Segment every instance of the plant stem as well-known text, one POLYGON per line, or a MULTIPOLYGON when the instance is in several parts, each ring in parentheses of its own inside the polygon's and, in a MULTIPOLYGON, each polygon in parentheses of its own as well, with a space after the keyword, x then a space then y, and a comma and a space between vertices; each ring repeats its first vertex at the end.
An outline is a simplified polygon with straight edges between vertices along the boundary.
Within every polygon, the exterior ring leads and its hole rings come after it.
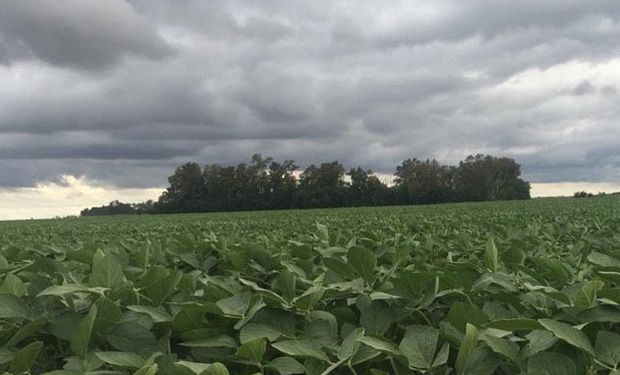
POLYGON ((337 368, 345 362, 347 361, 347 358, 346 358, 334 363, 319 375, 327 375, 337 368))

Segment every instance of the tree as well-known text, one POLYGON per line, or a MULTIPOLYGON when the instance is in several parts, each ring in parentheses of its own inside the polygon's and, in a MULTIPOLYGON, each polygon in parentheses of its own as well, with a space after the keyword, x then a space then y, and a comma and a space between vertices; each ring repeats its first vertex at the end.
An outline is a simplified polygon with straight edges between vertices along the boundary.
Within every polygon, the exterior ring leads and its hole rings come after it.
POLYGON ((293 207, 297 186, 297 180, 293 173, 298 169, 293 160, 287 160, 282 163, 272 161, 269 166, 269 182, 270 208, 275 209, 281 209, 293 207))
POLYGON ((360 167, 349 170, 348 175, 351 180, 350 185, 347 190, 347 197, 346 201, 347 205, 356 206, 371 206, 385 204, 387 203, 389 194, 389 188, 375 176, 371 170, 365 170, 360 167))
POLYGON ((414 158, 405 160, 397 168, 395 174, 395 188, 398 198, 399 203, 414 204, 425 204, 453 201, 454 191, 453 179, 454 171, 451 167, 444 166, 434 159, 422 161, 414 158))
POLYGON ((343 166, 337 161, 327 163, 323 163, 318 167, 311 165, 301 174, 297 197, 297 206, 308 208, 328 207, 337 207, 343 205, 346 186, 344 179, 345 170, 343 166))
POLYGON ((82 216, 90 216, 111 215, 132 214, 137 213, 133 205, 128 203, 124 203, 117 200, 115 200, 106 205, 98 207, 87 208, 81 211, 80 214, 82 216))
POLYGON ((198 164, 193 162, 189 162, 182 165, 176 169, 174 174, 168 178, 169 186, 159 199, 160 204, 166 208, 169 212, 193 212, 200 211, 201 201, 204 195, 205 187, 202 170, 198 164))
POLYGON ((221 211, 324 207, 367 206, 395 204, 421 204, 460 201, 474 201, 524 199, 530 198, 530 184, 520 178, 520 165, 510 158, 483 155, 469 156, 456 167, 442 165, 436 160, 405 159, 395 170, 395 186, 389 187, 369 170, 359 167, 350 169, 347 174, 351 182, 345 182, 345 168, 337 161, 308 166, 297 180, 295 172, 298 168, 291 159, 281 163, 254 153, 249 163, 240 163, 235 166, 225 166, 218 164, 208 164, 201 168, 197 163, 191 162, 180 165, 168 179, 169 187, 162 193, 157 202, 149 201, 137 204, 127 204, 115 201, 106 206, 89 208, 82 211, 82 216, 124 213, 210 212, 221 211))
POLYGON ((530 186, 528 182, 524 181, 520 178, 520 165, 516 163, 513 159, 504 157, 498 158, 487 155, 479 154, 475 156, 468 156, 465 160, 460 162, 455 174, 455 183, 459 200, 464 201, 487 201, 498 200, 529 199, 530 186))

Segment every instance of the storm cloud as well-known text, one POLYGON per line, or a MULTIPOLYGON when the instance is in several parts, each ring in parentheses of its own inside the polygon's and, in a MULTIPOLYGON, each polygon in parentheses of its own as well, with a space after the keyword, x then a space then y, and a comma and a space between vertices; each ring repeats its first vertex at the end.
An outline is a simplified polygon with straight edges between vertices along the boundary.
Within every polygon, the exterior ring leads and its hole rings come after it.
POLYGON ((281 159, 295 159, 299 165, 336 159, 351 167, 359 165, 388 174, 406 157, 435 158, 449 164, 479 152, 513 157, 521 163, 525 177, 534 182, 620 182, 620 2, 615 0, 585 1, 574 0, 501 2, 486 0, 397 1, 279 0, 252 1, 228 0, 78 0, 0 0, 0 187, 23 187, 74 175, 121 187, 165 186, 165 178, 182 161, 238 163, 257 151, 281 159))

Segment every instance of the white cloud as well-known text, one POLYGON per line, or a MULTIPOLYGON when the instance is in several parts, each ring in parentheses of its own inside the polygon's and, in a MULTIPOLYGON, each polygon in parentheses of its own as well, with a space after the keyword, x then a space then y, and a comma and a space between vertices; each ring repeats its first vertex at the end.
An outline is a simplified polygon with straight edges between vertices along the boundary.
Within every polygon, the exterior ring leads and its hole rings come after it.
POLYGON ((138 188, 120 188, 96 184, 83 178, 78 178, 69 175, 61 176, 60 181, 43 183, 31 188, 17 188, 0 190, 0 220, 9 220, 37 218, 49 218, 59 216, 78 215, 82 209, 93 206, 98 206, 106 204, 113 200, 119 200, 125 202, 141 202, 150 199, 157 199, 163 189, 157 188, 142 189, 138 188))
POLYGON ((589 193, 596 194, 600 192, 610 193, 615 192, 620 192, 620 183, 603 183, 581 182, 563 182, 559 183, 535 183, 531 184, 531 193, 532 197, 543 197, 566 196, 571 196, 576 192, 581 191, 585 191, 589 193))

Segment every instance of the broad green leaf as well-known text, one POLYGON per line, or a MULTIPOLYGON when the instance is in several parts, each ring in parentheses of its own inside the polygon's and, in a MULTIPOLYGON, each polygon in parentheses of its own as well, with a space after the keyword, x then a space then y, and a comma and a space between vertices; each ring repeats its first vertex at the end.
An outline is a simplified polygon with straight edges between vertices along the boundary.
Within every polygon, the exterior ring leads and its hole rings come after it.
POLYGON ((109 344, 115 349, 122 352, 134 352, 141 355, 147 355, 157 350, 158 348, 158 343, 156 338, 150 328, 143 323, 133 320, 119 322, 106 336, 105 336, 109 344))
POLYGON ((43 318, 38 319, 30 322, 20 327, 18 331, 9 339, 4 346, 9 348, 15 346, 25 339, 30 337, 35 336, 40 333, 44 326, 48 323, 47 319, 43 318))
POLYGON ((152 318, 155 323, 168 322, 172 321, 172 317, 166 311, 162 306, 158 307, 142 305, 129 305, 125 307, 129 310, 136 312, 143 313, 148 315, 152 318))
POLYGON ((79 324, 77 329, 71 338, 70 346, 73 352, 80 358, 85 359, 88 351, 88 348, 94 323, 97 316, 97 305, 92 305, 88 314, 83 318, 79 324))
POLYGON ((377 263, 377 258, 374 252, 362 247, 357 246, 350 249, 347 254, 348 264, 357 275, 368 282, 374 281, 373 280, 377 263))
POLYGON ((231 336, 225 335, 220 335, 216 336, 198 340, 186 342, 181 343, 180 345, 188 347, 209 348, 220 347, 233 348, 237 348, 237 344, 235 340, 231 336))
POLYGON ((150 300, 154 306, 160 306, 176 289, 183 276, 183 272, 176 270, 171 270, 161 266, 156 266, 150 268, 144 276, 142 280, 142 286, 143 292, 150 300))
POLYGON ((461 374, 470 375, 495 375, 497 369, 501 362, 501 359, 491 351, 484 349, 474 349, 469 355, 466 362, 465 368, 461 374))
POLYGON ((0 319, 15 318, 28 318, 30 314, 28 306, 24 301, 15 295, 12 294, 0 293, 0 319))
POLYGON ((565 323, 549 319, 539 319, 539 322, 548 330, 552 332, 557 337, 576 347, 581 349, 590 354, 594 354, 593 347, 585 334, 579 330, 565 323))
POLYGON ((522 363, 520 355, 520 350, 519 345, 507 339, 496 337, 489 335, 485 335, 484 340, 492 351, 510 360, 514 364, 520 367, 522 366, 522 363))
POLYGON ((498 251, 494 241, 491 237, 487 241, 485 251, 485 259, 486 265, 492 272, 496 272, 498 269, 498 251))
POLYGON ((305 357, 314 358, 325 362, 329 362, 329 358, 323 353, 318 345, 310 341, 306 340, 284 340, 272 344, 272 348, 273 347, 283 353, 295 357, 305 357))
POLYGON ((272 369, 276 371, 281 375, 305 374, 305 370, 304 366, 292 357, 277 357, 265 365, 266 368, 272 369))
POLYGON ((467 324, 471 324, 477 327, 481 327, 488 321, 488 317, 481 308, 475 305, 459 302, 455 302, 451 307, 446 320, 456 328, 464 332, 467 324))
POLYGON ((595 353, 597 358, 606 363, 614 367, 618 367, 620 363, 620 335, 614 333, 601 330, 597 334, 595 345, 595 353))
POLYGON ((459 375, 464 375, 467 363, 469 359, 470 354, 475 350, 476 344, 478 340, 478 330, 474 325, 467 323, 465 329, 465 335, 463 339, 459 348, 458 355, 455 363, 455 367, 459 375))
POLYGON ((122 314, 118 304, 113 301, 105 296, 100 296, 95 303, 97 307, 97 317, 93 328, 93 332, 97 333, 101 333, 106 331, 117 324, 121 320, 122 314))
POLYGON ((227 368, 224 364, 218 362, 214 362, 216 363, 211 364, 208 368, 200 373, 200 375, 230 375, 230 374, 227 368))
POLYGON ((555 375, 577 375, 577 370, 575 365, 571 358, 561 354, 552 352, 541 352, 530 357, 527 364, 528 370, 528 374, 555 375))
POLYGON ((238 356, 248 360, 260 363, 262 360, 266 350, 266 341, 263 339, 259 339, 242 344, 238 349, 237 354, 238 356))
POLYGON ((273 287, 282 294, 282 297, 290 303, 295 297, 296 293, 296 278, 295 274, 287 269, 283 269, 278 275, 275 279, 273 283, 273 287))
POLYGON ((114 288, 122 283, 124 278, 123 269, 121 265, 112 254, 106 254, 100 249, 95 252, 92 263, 92 270, 89 281, 90 286, 96 286, 108 288, 114 288))
POLYGON ((35 341, 20 349, 14 356, 10 363, 9 367, 11 372, 15 374, 21 374, 19 373, 29 372, 29 371, 36 360, 40 352, 43 347, 43 342, 35 341))
POLYGON ((545 330, 546 331, 535 331, 531 332, 525 336, 530 342, 523 348, 522 353, 523 357, 529 357, 535 354, 548 349, 552 347, 558 340, 553 333, 545 330))
POLYGON ((519 318, 510 318, 508 319, 501 319, 492 321, 485 324, 481 327, 487 328, 491 328, 498 329, 506 331, 513 331, 524 330, 522 331, 540 330, 544 329, 542 325, 535 319, 519 318))
POLYGON ((0 287, 0 293, 5 293, 14 295, 18 297, 22 297, 28 295, 28 290, 26 286, 22 280, 18 277, 10 273, 5 276, 4 281, 0 287))
POLYGON ((620 259, 604 254, 594 251, 588 255, 587 260, 592 263, 599 266, 604 267, 611 267, 620 268, 620 259))
POLYGON ((157 364, 153 364, 141 368, 134 372, 133 375, 155 375, 158 373, 159 367, 157 364))
POLYGON ((117 366, 131 368, 140 368, 144 365, 145 361, 142 357, 134 353, 126 352, 119 352, 110 351, 106 352, 99 352, 95 353, 95 356, 105 363, 117 366))
POLYGON ((417 325, 408 327, 402 340, 398 348, 407 359, 409 366, 424 369, 429 369, 432 367, 439 335, 439 331, 433 327, 417 325))
POLYGON ((219 300, 216 304, 218 308, 220 308, 224 314, 231 316, 242 317, 245 313, 250 305, 252 295, 248 291, 234 296, 219 300))
POLYGON ((355 329, 345 337, 338 349, 337 356, 339 360, 349 359, 355 355, 359 349, 360 344, 359 340, 364 336, 365 332, 366 331, 362 328, 359 327, 355 329))
POLYGON ((370 336, 365 336, 358 340, 364 344, 374 349, 393 355, 398 356, 402 356, 402 354, 397 346, 392 342, 380 337, 370 336))
POLYGON ((75 284, 66 284, 64 285, 54 285, 47 288, 39 293, 37 297, 50 295, 51 296, 62 296, 67 294, 84 293, 89 293, 102 295, 107 289, 102 287, 88 287, 83 285, 75 284))
POLYGON ((243 344, 258 339, 266 339, 270 341, 274 341, 279 338, 282 334, 282 332, 275 328, 271 326, 263 324, 251 323, 244 325, 240 332, 240 342, 243 344))

